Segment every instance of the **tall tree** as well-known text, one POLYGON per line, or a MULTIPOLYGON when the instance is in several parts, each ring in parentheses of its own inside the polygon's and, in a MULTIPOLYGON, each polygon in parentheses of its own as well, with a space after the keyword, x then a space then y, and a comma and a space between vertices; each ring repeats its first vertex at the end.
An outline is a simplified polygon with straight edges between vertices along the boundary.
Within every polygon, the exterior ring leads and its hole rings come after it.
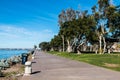
POLYGON ((97 27, 96 32, 97 36, 98 34, 99 44, 99 53, 101 54, 105 52, 106 48, 106 43, 105 38, 106 34, 110 31, 108 31, 110 27, 107 26, 108 21, 109 21, 107 16, 108 10, 109 6, 110 8, 111 2, 110 0, 98 0, 98 6, 94 6, 92 7, 92 11, 96 21, 96 29, 97 27), (102 50, 102 42, 104 46, 102 50))
POLYGON ((50 43, 48 42, 42 42, 39 44, 39 48, 44 51, 49 51, 50 49, 50 43))
POLYGON ((78 12, 76 11, 73 12, 77 12, 76 15, 76 19, 72 18, 74 20, 70 20, 65 22, 61 25, 59 34, 65 35, 64 36, 67 43, 67 47, 68 45, 67 50, 69 52, 75 51, 73 50, 77 49, 77 50, 80 54, 80 49, 79 49, 81 45, 87 41, 89 41, 86 39, 90 36, 89 33, 95 32, 92 30, 96 30, 94 29, 95 27, 95 21, 92 16, 88 15, 87 12, 88 11, 83 11, 82 13, 78 15, 78 12))
POLYGON ((51 39, 50 44, 51 50, 54 51, 61 51, 62 49, 62 39, 60 35, 55 35, 53 39, 51 39))
MULTIPOLYGON (((65 33, 63 32, 67 32, 64 30, 69 26, 71 26, 69 24, 71 23, 69 21, 75 20, 76 18, 76 14, 75 10, 74 10, 71 8, 67 9, 65 12, 64 10, 60 13, 58 17, 59 17, 58 23, 59 21, 60 29, 61 29, 60 34, 62 38, 63 43, 63 47, 64 49, 64 41, 66 38, 68 46, 67 51, 70 52, 72 51, 72 47, 70 45, 70 37, 69 36, 65 36, 65 33), (68 39, 68 37, 69 37, 69 38, 68 39)), ((70 32, 71 29, 67 30, 69 31, 68 35, 70 32)), ((63 50, 63 51, 64 51, 65 50, 63 50)), ((69 28, 70 28, 70 27, 69 27, 69 28)))
POLYGON ((83 15, 80 16, 83 16, 78 19, 79 27, 78 35, 79 33, 78 42, 79 46, 78 44, 77 48, 79 51, 80 54, 80 49, 79 48, 82 44, 86 44, 86 45, 86 46, 83 47, 86 47, 87 46, 88 43, 93 42, 91 41, 95 40, 90 37, 96 37, 94 36, 95 28, 96 28, 95 25, 95 21, 92 15, 88 15, 86 12, 86 10, 83 15))
MULTIPOLYGON (((61 29, 62 24, 67 21, 66 17, 66 13, 63 9, 62 11, 58 16, 59 19, 58 22, 61 29)), ((65 45, 64 44, 65 40, 64 36, 61 32, 60 34, 62 39, 63 51, 64 53, 65 45)))
POLYGON ((109 6, 106 13, 107 13, 108 23, 107 24, 109 28, 110 26, 110 30, 112 34, 112 37, 117 38, 120 36, 120 6, 116 6, 112 5, 110 6, 109 6))

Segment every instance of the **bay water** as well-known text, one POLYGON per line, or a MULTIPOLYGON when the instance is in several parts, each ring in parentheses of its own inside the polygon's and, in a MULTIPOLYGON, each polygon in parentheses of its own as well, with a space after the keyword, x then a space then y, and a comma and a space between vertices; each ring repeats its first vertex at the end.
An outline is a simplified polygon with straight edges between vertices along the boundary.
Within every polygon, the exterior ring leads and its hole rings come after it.
POLYGON ((27 53, 29 51, 27 50, 0 50, 0 59, 5 59, 9 58, 13 56, 17 56, 22 54, 23 53, 27 53))

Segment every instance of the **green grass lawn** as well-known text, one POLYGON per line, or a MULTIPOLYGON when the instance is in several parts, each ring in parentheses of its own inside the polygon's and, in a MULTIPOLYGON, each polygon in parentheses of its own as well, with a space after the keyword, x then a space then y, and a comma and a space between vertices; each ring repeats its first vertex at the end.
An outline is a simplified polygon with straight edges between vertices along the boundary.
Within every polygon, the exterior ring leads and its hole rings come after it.
POLYGON ((64 57, 69 58, 73 60, 81 61, 84 62, 98 66, 103 67, 114 70, 119 71, 120 71, 120 53, 114 54, 110 53, 112 54, 77 54, 73 53, 59 52, 48 52, 55 55, 64 57))

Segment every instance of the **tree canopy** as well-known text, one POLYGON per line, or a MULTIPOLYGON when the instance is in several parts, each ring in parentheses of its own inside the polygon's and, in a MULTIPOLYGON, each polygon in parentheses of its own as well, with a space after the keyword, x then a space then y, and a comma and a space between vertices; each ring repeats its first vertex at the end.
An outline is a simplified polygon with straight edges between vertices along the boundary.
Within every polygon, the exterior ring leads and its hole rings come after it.
POLYGON ((59 31, 58 35, 54 36, 54 38, 48 43, 43 42, 43 43, 40 44, 41 49, 43 49, 44 51, 45 48, 59 51, 63 51, 72 52, 76 52, 76 51, 80 53, 80 52, 85 50, 85 51, 89 49, 89 52, 92 48, 92 51, 99 51, 99 53, 103 53, 106 51, 108 43, 105 41, 108 40, 111 38, 120 38, 120 6, 111 4, 110 0, 98 0, 98 3, 91 8, 92 12, 92 14, 89 14, 88 10, 83 11, 77 10, 75 10, 71 8, 65 9, 67 10, 62 10, 60 14, 58 15, 59 31), (96 46, 97 44, 97 48, 96 46), (62 48, 63 50, 61 50, 62 48))

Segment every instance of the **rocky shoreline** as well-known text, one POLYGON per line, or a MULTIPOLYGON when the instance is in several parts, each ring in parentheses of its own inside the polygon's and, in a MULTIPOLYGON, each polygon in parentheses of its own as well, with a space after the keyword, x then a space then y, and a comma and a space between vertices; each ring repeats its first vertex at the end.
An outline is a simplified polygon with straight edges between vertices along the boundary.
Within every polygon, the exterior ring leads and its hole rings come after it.
MULTIPOLYGON (((10 58, 5 60, 6 59, 1 59, 0 62, 0 80, 20 80, 24 73, 24 64, 22 64, 22 55, 18 55, 20 56, 14 56, 10 58)), ((28 57, 27 56, 27 60, 31 60, 31 56, 33 52, 34 51, 30 51, 32 52, 26 53, 28 57)))

